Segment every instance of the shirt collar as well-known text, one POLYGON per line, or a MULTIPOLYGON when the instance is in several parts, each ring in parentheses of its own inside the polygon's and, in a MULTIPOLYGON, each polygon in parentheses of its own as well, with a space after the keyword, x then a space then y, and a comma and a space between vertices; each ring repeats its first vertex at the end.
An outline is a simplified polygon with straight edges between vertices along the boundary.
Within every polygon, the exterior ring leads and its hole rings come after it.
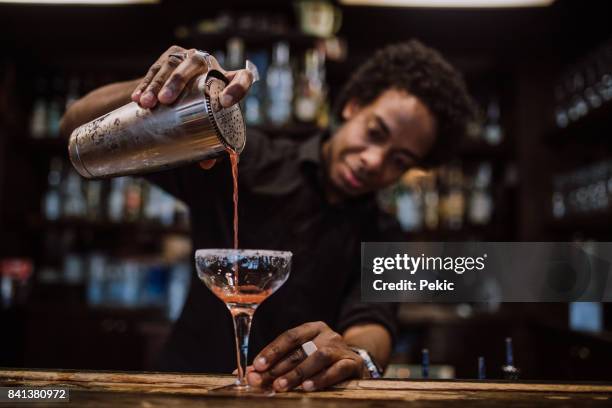
POLYGON ((323 141, 327 138, 327 132, 321 132, 311 137, 300 145, 298 149, 298 161, 301 163, 311 163, 320 166, 323 164, 322 151, 322 145, 323 141))

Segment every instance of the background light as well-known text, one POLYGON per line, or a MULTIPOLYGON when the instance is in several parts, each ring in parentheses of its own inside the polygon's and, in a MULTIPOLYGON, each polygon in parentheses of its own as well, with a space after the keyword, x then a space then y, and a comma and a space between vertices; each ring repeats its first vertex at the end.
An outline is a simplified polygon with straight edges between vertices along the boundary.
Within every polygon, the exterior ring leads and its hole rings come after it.
POLYGON ((340 0, 341 4, 349 6, 370 6, 393 7, 452 8, 492 8, 515 7, 543 7, 551 5, 556 0, 340 0))

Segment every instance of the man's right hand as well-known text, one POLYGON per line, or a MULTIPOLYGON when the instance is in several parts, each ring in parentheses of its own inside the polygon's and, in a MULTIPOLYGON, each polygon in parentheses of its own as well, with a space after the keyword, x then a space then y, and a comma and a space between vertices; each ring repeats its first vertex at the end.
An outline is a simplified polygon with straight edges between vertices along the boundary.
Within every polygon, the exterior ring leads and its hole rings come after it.
POLYGON ((214 57, 209 54, 207 62, 202 54, 193 49, 185 49, 179 46, 172 46, 159 57, 157 61, 153 64, 133 92, 131 96, 132 101, 139 103, 143 108, 153 108, 158 102, 165 105, 172 104, 181 93, 189 81, 199 75, 207 72, 209 62, 211 67, 223 73, 231 81, 221 94, 220 101, 222 106, 227 107, 239 102, 247 93, 253 81, 253 77, 250 71, 244 69, 233 71, 225 71, 214 57))
MULTIPOLYGON (((211 54, 206 58, 194 49, 187 49, 177 46, 172 46, 160 56, 156 62, 150 67, 147 73, 131 94, 131 99, 144 108, 153 108, 159 103, 167 105, 172 104, 181 93, 191 79, 208 71, 209 65, 224 74, 230 82, 220 94, 220 102, 223 107, 228 107, 238 102, 245 96, 253 82, 253 75, 249 70, 245 69, 233 71, 225 71, 211 54)), ((200 166, 204 169, 210 169, 215 163, 215 159, 200 162, 200 166)))

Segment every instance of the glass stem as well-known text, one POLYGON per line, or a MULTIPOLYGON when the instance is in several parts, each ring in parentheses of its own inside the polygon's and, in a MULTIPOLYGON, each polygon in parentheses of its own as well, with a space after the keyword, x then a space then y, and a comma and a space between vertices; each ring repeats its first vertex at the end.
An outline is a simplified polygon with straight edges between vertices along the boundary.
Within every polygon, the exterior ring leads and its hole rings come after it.
POLYGON ((246 376, 246 372, 248 353, 249 337, 252 319, 254 311, 245 312, 243 308, 242 310, 231 311, 232 313, 235 332, 237 357, 238 367, 237 384, 241 386, 247 386, 246 376))

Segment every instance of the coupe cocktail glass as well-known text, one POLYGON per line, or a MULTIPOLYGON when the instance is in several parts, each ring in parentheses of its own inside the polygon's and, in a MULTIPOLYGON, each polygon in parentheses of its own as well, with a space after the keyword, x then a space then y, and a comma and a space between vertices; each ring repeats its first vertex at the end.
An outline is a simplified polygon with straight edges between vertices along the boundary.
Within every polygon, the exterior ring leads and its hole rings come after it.
POLYGON ((196 251, 195 257, 198 276, 212 292, 224 302, 232 315, 234 324, 238 367, 237 372, 237 380, 234 385, 224 388, 228 391, 247 392, 259 392, 247 384, 245 371, 247 366, 249 336, 252 318, 256 309, 266 298, 277 290, 289 277, 292 253, 283 251, 234 249, 201 249, 196 251))

